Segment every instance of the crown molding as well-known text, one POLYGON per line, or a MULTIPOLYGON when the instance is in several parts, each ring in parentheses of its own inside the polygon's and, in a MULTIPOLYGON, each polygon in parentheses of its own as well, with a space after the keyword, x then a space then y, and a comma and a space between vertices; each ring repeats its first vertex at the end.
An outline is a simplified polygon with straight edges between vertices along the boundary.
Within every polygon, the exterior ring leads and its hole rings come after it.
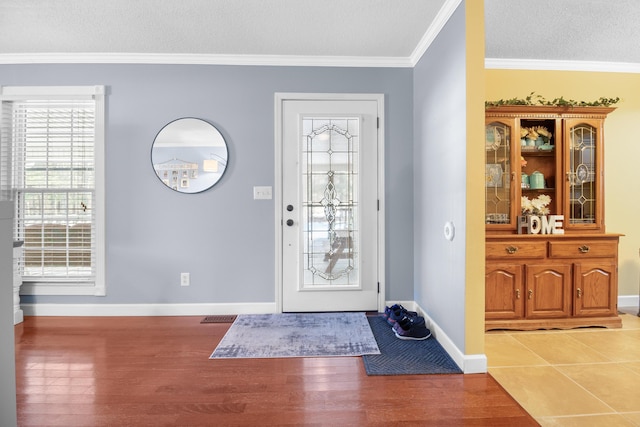
POLYGON ((381 67, 412 68, 413 64, 409 58, 399 57, 355 57, 321 56, 271 55, 225 55, 203 54, 155 53, 16 53, 14 54, 0 54, 0 64, 134 64, 165 64, 198 65, 244 65, 267 66, 303 66, 326 67, 381 67))
POLYGON ((573 61, 551 60, 515 59, 485 58, 485 69, 532 70, 573 71, 598 72, 623 73, 640 73, 640 64, 636 63, 605 62, 593 61, 573 61))
POLYGON ((462 0, 446 0, 442 7, 436 16, 409 58, 412 68, 416 65, 448 21, 460 4, 462 0))

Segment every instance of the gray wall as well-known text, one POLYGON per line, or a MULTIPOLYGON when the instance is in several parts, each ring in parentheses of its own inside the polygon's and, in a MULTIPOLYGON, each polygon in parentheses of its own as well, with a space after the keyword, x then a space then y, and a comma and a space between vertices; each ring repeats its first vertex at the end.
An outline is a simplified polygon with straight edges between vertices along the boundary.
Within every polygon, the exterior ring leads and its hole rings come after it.
POLYGON ((12 234, 13 202, 0 201, 0 397, 0 425, 10 427, 17 425, 16 404, 16 382, 15 369, 14 336, 13 284, 13 273, 12 264, 13 255, 12 234))
POLYGON ((414 217, 415 239, 414 251, 415 279, 415 299, 463 352, 465 348, 465 255, 466 137, 465 18, 465 6, 463 1, 414 69, 414 140, 414 217), (444 238, 444 224, 451 220, 455 226, 455 237, 452 242, 444 238))
POLYGON ((388 300, 413 300, 413 78, 413 70, 408 68, 344 68, 192 65, 41 64, 37 65, 0 65, 0 85, 107 85, 106 162, 106 247, 107 297, 22 297, 22 303, 189 303, 274 302, 274 206, 271 200, 253 200, 252 187, 256 185, 274 185, 274 92, 319 92, 384 93, 386 102, 386 276, 388 300), (202 118, 216 125, 230 145, 229 169, 214 189, 195 195, 178 194, 162 185, 153 172, 150 161, 151 144, 157 132, 169 121, 186 116, 202 118), (179 287, 179 272, 191 272, 191 287, 179 287))

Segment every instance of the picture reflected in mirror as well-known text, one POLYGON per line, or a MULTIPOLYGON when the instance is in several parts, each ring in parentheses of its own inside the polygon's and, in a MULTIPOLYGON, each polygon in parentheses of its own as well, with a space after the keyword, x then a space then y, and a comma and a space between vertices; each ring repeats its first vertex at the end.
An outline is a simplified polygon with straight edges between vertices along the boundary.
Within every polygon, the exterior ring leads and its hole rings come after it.
POLYGON ((199 193, 212 187, 221 179, 227 167, 228 155, 227 145, 222 135, 215 126, 201 119, 195 118, 181 118, 169 123, 161 129, 154 139, 151 152, 151 159, 154 170, 159 179, 168 187, 178 192, 185 193, 199 193))

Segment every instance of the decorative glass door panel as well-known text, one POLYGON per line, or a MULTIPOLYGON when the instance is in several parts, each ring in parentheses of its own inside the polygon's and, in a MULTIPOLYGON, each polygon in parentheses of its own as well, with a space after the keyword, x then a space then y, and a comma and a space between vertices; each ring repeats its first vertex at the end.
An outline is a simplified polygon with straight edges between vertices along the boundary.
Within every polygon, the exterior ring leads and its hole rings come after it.
POLYGON ((509 226, 515 223, 513 212, 512 172, 511 158, 512 154, 511 145, 513 126, 502 122, 495 121, 487 124, 485 128, 485 222, 491 229, 493 225, 509 226))
POLYGON ((358 274, 358 250, 357 246, 359 229, 358 195, 359 179, 358 167, 360 122, 358 118, 324 118, 302 117, 302 171, 303 179, 302 196, 303 264, 304 272, 301 287, 305 289, 321 287, 359 287, 358 274))
POLYGON ((569 155, 569 166, 567 174, 569 186, 569 208, 568 215, 570 224, 592 224, 596 223, 597 205, 597 189, 598 181, 596 173, 597 137, 596 128, 587 124, 580 124, 570 128, 569 155))
POLYGON ((379 281, 379 232, 380 222, 378 206, 379 190, 378 162, 380 154, 378 120, 383 104, 382 97, 373 99, 285 100, 282 105, 282 310, 287 312, 380 310, 378 289, 379 281))

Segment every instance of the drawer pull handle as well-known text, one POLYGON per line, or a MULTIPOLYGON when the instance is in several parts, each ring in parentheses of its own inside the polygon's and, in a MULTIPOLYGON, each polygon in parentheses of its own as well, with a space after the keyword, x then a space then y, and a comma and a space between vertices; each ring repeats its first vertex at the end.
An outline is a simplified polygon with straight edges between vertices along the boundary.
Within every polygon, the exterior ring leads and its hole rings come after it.
POLYGON ((520 299, 520 290, 518 289, 516 289, 516 299, 520 299))
POLYGON ((581 298, 582 294, 582 290, 579 288, 577 288, 577 298, 581 298))
POLYGON ((507 246, 505 249, 508 254, 515 254, 518 249, 517 247, 513 246, 507 246))
POLYGON ((530 289, 528 292, 528 299, 531 300, 533 296, 533 290, 530 289))
POLYGON ((584 245, 578 248, 581 253, 588 253, 590 249, 591 248, 587 245, 584 245))

